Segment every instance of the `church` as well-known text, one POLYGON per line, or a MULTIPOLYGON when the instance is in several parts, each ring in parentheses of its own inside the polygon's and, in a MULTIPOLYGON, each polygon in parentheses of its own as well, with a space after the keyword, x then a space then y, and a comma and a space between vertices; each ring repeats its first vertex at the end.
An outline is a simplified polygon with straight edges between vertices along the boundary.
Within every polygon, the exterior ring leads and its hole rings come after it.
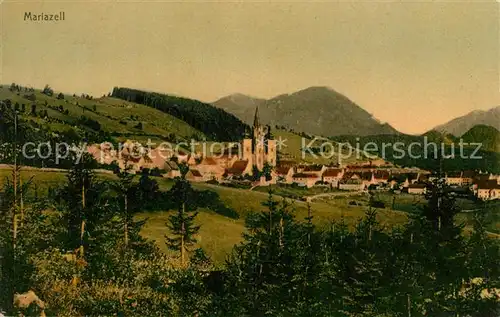
POLYGON ((252 130, 251 134, 251 138, 247 138, 243 139, 243 145, 242 143, 243 151, 242 160, 248 161, 248 166, 256 166, 261 172, 266 162, 271 166, 276 166, 277 157, 276 140, 273 139, 270 132, 270 127, 261 125, 259 118, 258 107, 257 105, 255 112, 252 130))

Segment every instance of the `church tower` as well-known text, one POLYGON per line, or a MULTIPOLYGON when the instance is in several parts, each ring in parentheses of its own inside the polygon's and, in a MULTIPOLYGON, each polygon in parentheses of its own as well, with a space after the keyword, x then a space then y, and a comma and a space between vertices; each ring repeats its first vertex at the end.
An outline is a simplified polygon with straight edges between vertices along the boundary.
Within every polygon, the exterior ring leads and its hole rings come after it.
POLYGON ((265 160, 264 161, 265 155, 265 134, 264 127, 260 123, 258 109, 257 105, 255 112, 253 126, 253 142, 254 163, 260 171, 263 169, 265 160))
POLYGON ((270 127, 261 126, 259 115, 259 109, 256 107, 252 129, 251 138, 245 137, 242 142, 242 152, 240 152, 240 159, 247 161, 252 166, 256 166, 261 172, 263 169, 265 164, 267 163, 272 166, 276 166, 277 150, 276 140, 272 139, 270 135, 270 127))

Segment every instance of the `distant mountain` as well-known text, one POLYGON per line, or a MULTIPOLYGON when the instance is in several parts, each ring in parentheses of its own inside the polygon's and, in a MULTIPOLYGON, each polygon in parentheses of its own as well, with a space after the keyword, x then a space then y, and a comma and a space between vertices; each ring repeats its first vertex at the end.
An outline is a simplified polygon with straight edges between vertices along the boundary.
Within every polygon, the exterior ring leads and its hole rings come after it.
POLYGON ((482 143, 482 149, 490 151, 499 152, 500 150, 500 131, 493 127, 485 125, 476 125, 461 136, 463 142, 470 143, 482 143))
POLYGON ((450 133, 456 136, 461 136, 473 127, 477 125, 487 125, 493 127, 498 130, 500 130, 500 106, 493 108, 486 111, 480 110, 476 110, 469 113, 463 116, 454 119, 444 124, 438 126, 433 129, 443 133, 450 133))
POLYGON ((255 111, 256 106, 263 104, 266 100, 265 99, 257 98, 238 93, 237 93, 222 98, 212 103, 213 105, 226 111, 233 114, 244 122, 251 124, 255 111))
POLYGON ((133 89, 129 88, 115 87, 112 92, 112 97, 149 106, 171 115, 187 123, 204 134, 208 140, 227 141, 235 141, 239 140, 244 136, 247 126, 239 119, 234 115, 212 105, 197 100, 170 95, 133 89))
POLYGON ((265 124, 284 126, 299 132, 325 136, 348 135, 361 135, 394 134, 399 132, 388 124, 381 123, 366 111, 343 95, 327 87, 312 87, 290 94, 283 94, 268 100, 263 100, 240 95, 233 97, 229 96, 219 100, 213 104, 233 113, 248 124, 252 122, 255 106, 259 105, 260 121, 265 124))

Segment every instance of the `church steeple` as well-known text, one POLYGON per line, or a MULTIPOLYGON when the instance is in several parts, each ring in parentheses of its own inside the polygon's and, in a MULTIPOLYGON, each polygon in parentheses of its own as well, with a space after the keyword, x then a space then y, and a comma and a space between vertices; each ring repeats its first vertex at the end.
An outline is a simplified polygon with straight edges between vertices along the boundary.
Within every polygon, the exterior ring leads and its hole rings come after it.
POLYGON ((254 128, 258 128, 260 126, 259 119, 258 110, 258 106, 256 106, 255 114, 254 117, 254 121, 253 126, 254 128))

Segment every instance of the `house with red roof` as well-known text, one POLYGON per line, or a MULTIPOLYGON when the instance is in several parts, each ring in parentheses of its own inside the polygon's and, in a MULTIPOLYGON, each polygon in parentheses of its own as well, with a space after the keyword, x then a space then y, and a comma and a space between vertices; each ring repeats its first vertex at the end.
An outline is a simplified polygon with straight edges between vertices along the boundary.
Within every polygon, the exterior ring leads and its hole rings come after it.
POLYGON ((361 177, 360 173, 357 173, 349 171, 344 173, 342 179, 340 180, 338 184, 338 188, 342 190, 356 191, 360 191, 364 189, 365 187, 364 181, 361 177))
POLYGON ((364 172, 360 173, 360 177, 366 189, 367 188, 372 184, 376 184, 374 173, 370 171, 366 172, 364 172))
POLYGON ((484 180, 476 182, 472 187, 474 193, 479 199, 484 200, 491 200, 500 199, 500 185, 497 180, 493 179, 487 179, 489 180, 484 180))
POLYGON ((274 169, 273 173, 275 176, 277 180, 277 182, 282 183, 290 184, 293 183, 294 166, 288 166, 284 165, 286 166, 279 166, 274 169))
POLYGON ((314 187, 313 186, 317 183, 315 182, 321 181, 321 177, 314 173, 294 173, 292 177, 292 182, 297 184, 300 186, 304 186, 308 188, 314 187))
POLYGON ((463 171, 462 174, 462 186, 468 186, 472 184, 476 176, 476 172, 474 171, 470 171, 463 171))
POLYGON ((194 169, 190 169, 187 173, 186 175, 186 179, 193 182, 204 182, 205 180, 203 177, 203 176, 198 170, 194 169))
POLYGON ((221 167, 215 159, 211 157, 206 157, 202 159, 200 163, 195 165, 196 170, 200 172, 202 176, 205 181, 214 180, 221 181, 223 177, 225 170, 223 167, 221 167))
POLYGON ((225 169, 226 169, 232 166, 234 163, 235 162, 239 160, 238 156, 234 155, 226 154, 222 154, 224 155, 214 156, 212 157, 217 163, 220 166, 225 169))
POLYGON ((323 173, 327 168, 327 166, 314 164, 315 165, 306 165, 302 168, 300 172, 310 174, 314 174, 319 177, 321 177, 323 173))
POLYGON ((339 168, 328 168, 323 172, 322 177, 323 182, 328 183, 333 187, 338 187, 338 184, 344 173, 344 170, 339 168))
POLYGON ((169 160, 171 161, 166 161, 164 167, 165 172, 162 176, 167 178, 171 178, 180 177, 181 175, 180 170, 176 162, 169 160))
POLYGON ((373 173, 374 178, 374 182, 377 184, 383 184, 388 183, 390 176, 390 175, 389 171, 385 170, 377 170, 373 173))
POLYGON ((233 163, 231 167, 226 169, 224 174, 226 178, 230 179, 239 178, 245 176, 246 174, 250 175, 252 171, 252 167, 248 160, 238 160, 233 163))

